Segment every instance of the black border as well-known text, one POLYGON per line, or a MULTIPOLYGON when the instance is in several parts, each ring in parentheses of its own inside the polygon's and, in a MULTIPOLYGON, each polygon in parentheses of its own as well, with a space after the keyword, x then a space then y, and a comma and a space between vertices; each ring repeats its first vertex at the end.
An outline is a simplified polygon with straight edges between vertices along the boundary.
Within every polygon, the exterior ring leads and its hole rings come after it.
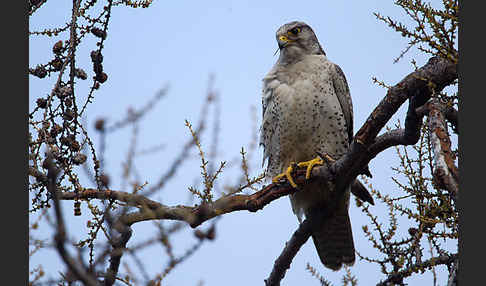
POLYGON ((2 233, 3 261, 9 264, 4 268, 9 272, 4 278, 15 280, 3 283, 11 285, 28 285, 29 262, 28 231, 28 179, 27 175, 28 161, 28 115, 29 111, 28 104, 28 62, 29 56, 28 51, 28 0, 23 1, 11 1, 3 7, 2 25, 5 34, 2 35, 2 87, 3 111, 1 116, 3 125, 3 131, 1 136, 3 159, 3 180, 7 185, 2 191, 4 203, 1 208, 3 222, 2 233))
POLYGON ((475 285, 475 282, 483 280, 480 276, 484 273, 481 247, 484 243, 483 231, 484 227, 484 203, 486 202, 484 188, 481 179, 485 177, 484 158, 483 152, 484 148, 483 136, 485 120, 481 117, 485 115, 484 92, 480 85, 485 81, 484 76, 485 72, 479 68, 483 66, 485 47, 483 43, 484 26, 483 22, 484 16, 484 1, 459 1, 460 10, 459 39, 459 112, 459 142, 460 149, 459 159, 460 181, 459 213, 460 217, 459 234, 459 268, 458 277, 461 285, 475 285))

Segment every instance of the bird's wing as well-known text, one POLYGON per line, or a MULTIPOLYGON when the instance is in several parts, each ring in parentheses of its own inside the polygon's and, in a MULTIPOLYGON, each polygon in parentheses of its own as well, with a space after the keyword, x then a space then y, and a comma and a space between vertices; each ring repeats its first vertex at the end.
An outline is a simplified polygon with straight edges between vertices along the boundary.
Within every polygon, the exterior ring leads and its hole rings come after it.
MULTIPOLYGON (((334 68, 332 74, 333 85, 337 96, 344 114, 347 126, 348 135, 349 143, 351 143, 353 138, 354 133, 353 128, 353 111, 352 100, 350 94, 348 83, 342 70, 338 65, 334 64, 334 68)), ((361 173, 369 177, 373 177, 371 173, 368 166, 366 166, 361 173)))
POLYGON ((275 88, 275 84, 270 84, 274 79, 266 77, 263 81, 262 100, 262 124, 260 130, 260 145, 264 148, 263 165, 268 157, 269 161, 269 165, 271 160, 270 155, 275 153, 274 148, 277 148, 278 144, 273 143, 274 139, 275 125, 278 124, 278 118, 275 112, 275 97, 274 92, 275 88))
POLYGON ((354 135, 353 128, 353 107, 349 89, 347 81, 345 76, 341 68, 337 65, 333 64, 331 71, 332 80, 335 92, 337 96, 343 112, 345 118, 348 134, 348 138, 350 144, 354 135))

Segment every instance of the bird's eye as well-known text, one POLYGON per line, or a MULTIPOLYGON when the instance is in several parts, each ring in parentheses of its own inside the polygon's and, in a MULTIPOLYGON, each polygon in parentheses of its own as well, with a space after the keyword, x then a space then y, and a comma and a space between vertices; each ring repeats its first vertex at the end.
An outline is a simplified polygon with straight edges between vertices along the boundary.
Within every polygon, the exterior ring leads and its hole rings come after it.
POLYGON ((296 27, 292 29, 289 31, 289 34, 298 35, 296 34, 300 33, 301 29, 298 27, 296 27))

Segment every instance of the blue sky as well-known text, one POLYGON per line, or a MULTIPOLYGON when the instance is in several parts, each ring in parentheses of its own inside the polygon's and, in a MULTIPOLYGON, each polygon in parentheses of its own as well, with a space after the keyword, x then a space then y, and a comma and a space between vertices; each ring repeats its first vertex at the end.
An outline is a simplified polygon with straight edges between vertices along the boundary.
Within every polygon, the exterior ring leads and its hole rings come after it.
MULTIPOLYGON (((140 108, 162 87, 168 84, 169 92, 141 122, 138 149, 142 150, 163 143, 167 147, 158 153, 138 158, 136 164, 143 181, 155 184, 159 175, 163 173, 189 137, 189 133, 184 124, 185 118, 196 124, 208 84, 209 75, 214 74, 214 88, 218 93, 221 104, 221 128, 218 160, 231 160, 238 157, 242 145, 246 148, 250 138, 257 130, 252 130, 251 107, 256 108, 257 124, 261 123, 261 80, 277 60, 275 32, 282 24, 295 20, 304 21, 312 27, 329 59, 339 65, 346 75, 353 98, 355 133, 387 91, 371 82, 374 75, 392 86, 414 69, 409 62, 413 57, 419 66, 424 64, 428 58, 412 50, 400 63, 392 63, 406 45, 406 40, 374 17, 373 11, 408 23, 403 11, 390 1, 370 1, 155 1, 149 9, 134 9, 121 6, 114 8, 105 44, 103 66, 109 77, 96 94, 94 102, 89 107, 86 119, 93 135, 93 123, 100 116, 113 123, 123 117, 129 107, 140 108)), ((269 274, 276 258, 297 226, 297 220, 292 213, 288 199, 283 197, 257 213, 239 212, 226 215, 218 222, 216 241, 205 243, 195 255, 175 269, 165 280, 167 285, 196 285, 199 279, 210 285, 260 285, 269 274)), ((305 269, 307 261, 327 279, 339 285, 343 272, 333 272, 321 266, 313 245, 310 239, 295 258, 281 285, 320 285, 305 269)), ((152 197, 169 205, 186 204, 189 196, 187 189, 199 175, 199 162, 196 158, 183 166, 184 172, 179 172, 162 193, 152 197)), ((125 129, 110 135, 107 145, 107 169, 113 180, 113 190, 120 186, 123 160, 126 155, 130 141, 130 129, 125 129)), ((69 1, 49 2, 30 19, 30 31, 62 25, 68 21, 70 13, 69 1)), ((387 150, 369 164, 374 177, 370 180, 376 188, 392 195, 396 189, 390 178, 395 173, 389 168, 397 164, 393 150, 387 150)), ((362 254, 373 255, 374 251, 364 236, 360 226, 369 223, 355 205, 351 204, 350 213, 356 249, 362 254)), ((30 36, 30 68, 49 59, 52 46, 58 39, 30 36)), ((382 279, 377 266, 357 260, 351 272, 357 276, 360 285, 369 285, 382 279)), ((48 274, 55 275, 60 268, 59 260, 53 252, 45 251, 34 256, 30 262, 30 269, 43 262, 48 274)), ((149 273, 159 272, 165 267, 164 252, 159 248, 147 250, 143 260, 149 267, 149 273)), ((50 92, 53 81, 29 77, 31 107, 37 97, 50 92)), ((91 74, 92 69, 89 54, 94 47, 92 38, 88 38, 79 48, 77 64, 91 74)), ((153 236, 155 229, 150 221, 134 226, 134 235, 129 245, 153 236)), ((180 255, 195 241, 191 232, 186 231, 175 238, 175 252, 180 255)), ((73 237, 86 230, 83 220, 77 217, 68 220, 73 237)), ((252 175, 260 173, 262 150, 258 149, 251 161, 252 175)), ((221 178, 221 184, 236 182, 235 172, 228 171, 221 178)), ((78 82, 78 95, 88 90, 89 82, 78 82)), ((384 216, 387 210, 378 201, 373 210, 384 216)), ((209 148, 210 136, 200 138, 203 146, 209 148)), ((394 118, 404 118, 405 105, 394 118)), ((66 214, 72 214, 71 202, 66 205, 66 214)), ((42 229, 38 235, 48 236, 49 232, 42 229)))

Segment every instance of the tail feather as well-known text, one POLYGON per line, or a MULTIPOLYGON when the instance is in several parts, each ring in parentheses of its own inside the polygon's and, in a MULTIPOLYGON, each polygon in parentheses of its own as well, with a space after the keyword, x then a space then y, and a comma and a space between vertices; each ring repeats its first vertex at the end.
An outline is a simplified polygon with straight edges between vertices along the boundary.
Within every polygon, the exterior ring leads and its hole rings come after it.
POLYGON ((312 231, 312 237, 320 259, 324 266, 336 271, 340 269, 343 264, 350 265, 354 264, 355 260, 355 252, 350 221, 347 209, 345 214, 336 214, 330 217, 325 218, 322 224, 316 225, 312 231))
POLYGON ((374 201, 373 198, 364 185, 357 179, 356 178, 351 187, 351 193, 352 193, 361 200, 364 201, 368 202, 373 205, 374 205, 374 201))

